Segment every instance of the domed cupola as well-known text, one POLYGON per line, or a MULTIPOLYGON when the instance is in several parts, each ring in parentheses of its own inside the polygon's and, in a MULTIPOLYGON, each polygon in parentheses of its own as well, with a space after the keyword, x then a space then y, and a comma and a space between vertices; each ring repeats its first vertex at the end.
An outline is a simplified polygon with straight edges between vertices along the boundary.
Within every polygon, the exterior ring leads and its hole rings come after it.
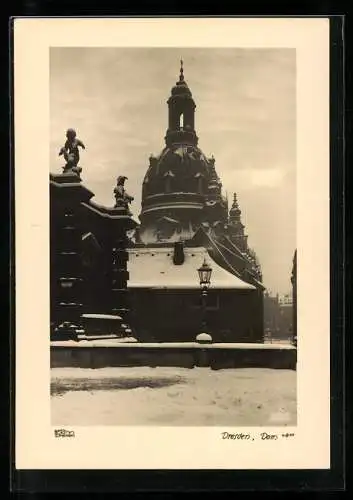
POLYGON ((169 147, 173 145, 182 143, 197 146, 198 140, 195 130, 195 112, 196 106, 192 96, 192 94, 184 78, 183 61, 181 61, 179 80, 171 90, 171 95, 167 101, 169 109, 169 116, 168 127, 165 138, 166 145, 169 147))
POLYGON ((231 222, 236 223, 240 222, 241 212, 237 199, 237 197, 236 193, 234 193, 233 198, 233 203, 229 213, 230 219, 231 222))
POLYGON ((171 96, 170 100, 173 96, 183 96, 181 95, 187 96, 191 98, 192 94, 185 80, 183 72, 183 60, 180 61, 181 65, 180 70, 179 80, 172 88, 171 92, 171 96))
POLYGON ((241 221, 241 211, 238 202, 236 193, 234 193, 234 197, 232 206, 229 212, 229 222, 228 229, 232 240, 239 248, 243 252, 247 252, 248 247, 247 244, 247 237, 244 233, 245 226, 241 221))
POLYGON ((169 241, 192 238, 194 233, 202 222, 205 200, 209 193, 209 185, 211 178, 211 171, 209 161, 197 145, 198 141, 194 128, 194 113, 196 106, 189 88, 184 77, 183 61, 181 61, 179 80, 172 89, 168 102, 168 128, 165 138, 166 145, 158 156, 151 155, 149 159, 149 166, 143 181, 142 194, 142 209, 139 217, 141 222, 140 234, 143 242, 147 243, 169 241))
POLYGON ((183 61, 181 61, 179 80, 172 89, 171 94, 168 100, 169 125, 165 138, 166 145, 158 156, 151 155, 149 159, 149 165, 143 182, 141 212, 139 217, 141 222, 140 233, 142 242, 147 244, 191 239, 204 220, 227 222, 227 205, 221 194, 222 185, 215 169, 215 158, 208 159, 197 145, 198 141, 194 127, 195 123, 194 114, 196 106, 189 88, 184 77, 183 61))

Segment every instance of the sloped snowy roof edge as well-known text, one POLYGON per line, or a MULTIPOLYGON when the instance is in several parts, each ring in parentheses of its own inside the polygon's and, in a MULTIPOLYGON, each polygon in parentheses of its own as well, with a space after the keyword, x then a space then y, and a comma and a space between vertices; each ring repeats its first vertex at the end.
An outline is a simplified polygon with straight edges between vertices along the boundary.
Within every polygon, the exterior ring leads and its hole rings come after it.
POLYGON ((178 266, 173 264, 173 254, 174 250, 171 248, 146 247, 140 248, 129 249, 129 256, 128 267, 129 275, 128 288, 169 289, 198 289, 200 288, 197 270, 205 259, 210 264, 212 269, 211 284, 210 289, 231 289, 256 290, 256 287, 242 280, 225 269, 215 262, 204 247, 192 248, 184 248, 185 260, 183 264, 178 266))

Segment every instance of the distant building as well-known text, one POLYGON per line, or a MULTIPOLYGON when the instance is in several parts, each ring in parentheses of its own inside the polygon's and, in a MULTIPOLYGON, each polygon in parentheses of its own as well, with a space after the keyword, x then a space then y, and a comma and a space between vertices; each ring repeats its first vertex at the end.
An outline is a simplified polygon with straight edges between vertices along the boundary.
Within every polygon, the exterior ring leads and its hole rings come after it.
POLYGON ((264 296, 264 319, 265 331, 268 337, 274 339, 288 339, 292 337, 293 325, 293 297, 289 294, 280 297, 279 295, 271 296, 267 291, 264 296))

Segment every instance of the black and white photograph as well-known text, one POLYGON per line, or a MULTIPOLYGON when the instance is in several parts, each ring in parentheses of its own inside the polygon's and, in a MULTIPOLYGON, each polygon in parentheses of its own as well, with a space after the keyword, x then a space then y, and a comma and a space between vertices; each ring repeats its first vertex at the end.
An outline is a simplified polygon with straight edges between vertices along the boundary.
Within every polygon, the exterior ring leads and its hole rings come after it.
POLYGON ((295 251, 296 247, 296 54, 294 49, 184 49, 54 48, 50 50, 50 94, 51 312, 51 369, 52 422, 57 425, 296 425, 295 251))
POLYGON ((42 410, 27 410, 27 422, 18 422, 18 436, 27 452, 20 453, 22 464, 45 464, 37 455, 30 426, 41 428, 52 467, 201 468, 311 467, 329 461, 329 381, 328 194, 329 178, 327 26, 325 20, 217 19, 106 19, 57 19, 17 23, 17 128, 17 189, 18 230, 17 340, 19 408, 29 408, 27 383, 42 410), (38 170, 26 166, 31 153, 38 170), (190 456, 185 459, 182 447, 188 441, 190 456), (31 342, 25 334, 31 320, 31 342), (23 114, 20 103, 27 103, 28 111, 23 114), (120 457, 112 450, 119 442, 120 457), (31 29, 32 41, 23 36, 31 29), (311 39, 310 51, 303 41, 311 39), (31 179, 32 193, 25 179, 31 179))

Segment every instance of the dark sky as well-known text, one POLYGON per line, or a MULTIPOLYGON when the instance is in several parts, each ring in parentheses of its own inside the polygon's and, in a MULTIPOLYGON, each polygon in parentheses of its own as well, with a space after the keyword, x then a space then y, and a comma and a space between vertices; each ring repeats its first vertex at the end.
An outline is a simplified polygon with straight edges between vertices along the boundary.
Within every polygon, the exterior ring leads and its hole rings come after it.
POLYGON ((99 204, 114 205, 113 190, 117 175, 128 175, 127 189, 135 198, 132 208, 136 220, 140 209, 142 180, 148 166, 148 156, 162 151, 167 125, 167 101, 171 88, 178 79, 181 56, 184 61, 184 74, 197 105, 195 123, 200 147, 207 156, 215 155, 217 169, 230 200, 236 190, 250 244, 257 253, 262 266, 265 285, 275 293, 288 293, 290 289, 290 275, 294 250, 296 246, 296 65, 294 49, 263 49, 85 48, 50 48, 50 79, 51 171, 61 171, 62 163, 57 154, 65 139, 65 129, 74 127, 87 149, 80 155, 84 182, 96 195, 94 199, 99 204))

